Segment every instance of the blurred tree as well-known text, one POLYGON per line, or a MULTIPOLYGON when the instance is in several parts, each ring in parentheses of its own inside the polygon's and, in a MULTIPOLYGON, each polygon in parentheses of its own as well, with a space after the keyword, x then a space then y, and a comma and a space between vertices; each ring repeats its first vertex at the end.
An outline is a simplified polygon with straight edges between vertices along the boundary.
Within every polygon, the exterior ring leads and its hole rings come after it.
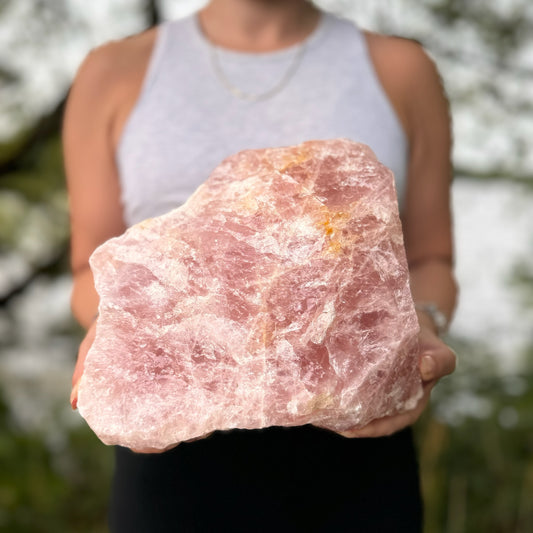
POLYGON ((455 159, 457 175, 470 177, 508 179, 533 183, 533 153, 528 149, 533 133, 533 6, 529 0, 424 0, 377 0, 373 2, 352 2, 348 0, 322 0, 322 4, 334 7, 337 12, 350 14, 354 19, 367 21, 372 28, 385 33, 411 37, 421 42, 437 61, 452 103, 457 141, 455 159))
MULTIPOLYGON (((76 67, 89 48, 109 38, 118 37, 153 25, 187 3, 183 0, 117 0, 81 4, 76 0, 0 0, 0 153, 0 347, 5 348, 15 325, 11 310, 20 294, 26 293, 43 274, 52 278, 68 270, 68 218, 59 133, 67 88, 76 67)), ((521 179, 533 184, 533 152, 529 148, 533 130, 533 4, 528 0, 378 0, 368 2, 345 0, 316 0, 319 4, 360 21, 376 30, 416 38, 434 55, 445 78, 461 140, 456 159, 459 174, 484 178, 521 179)), ((448 531, 526 532, 533 529, 533 443, 531 437, 533 398, 527 376, 499 378, 487 366, 470 368, 463 360, 458 374, 438 388, 433 416, 428 413, 418 429, 429 532, 448 531), (477 403, 488 406, 484 418, 468 409, 477 403)), ((106 479, 110 474, 110 456, 86 428, 70 432, 64 448, 54 450, 39 433, 26 434, 10 417, 4 398, 0 398, 0 531, 105 531, 106 479)), ((457 351, 479 362, 489 353, 485 346, 457 342, 457 351)), ((529 262, 515 273, 521 288, 529 287, 526 298, 531 301, 531 266, 529 262)), ((525 357, 533 358, 533 349, 525 357)))
MULTIPOLYGON (((319 4, 370 25, 380 31, 412 37, 422 42, 438 61, 452 101, 459 139, 456 155, 458 174, 486 178, 495 177, 533 181, 533 154, 528 150, 529 140, 533 135, 533 66, 531 50, 533 46, 533 9, 529 0, 510 0, 504 3, 497 0, 377 0, 372 3, 343 0, 316 0, 319 4)), ((65 88, 85 50, 105 37, 94 36, 94 11, 71 0, 27 0, 23 2, 4 0, 0 9, 0 23, 6 24, 0 55, 0 110, 4 115, 4 125, 0 120, 0 131, 13 131, 6 123, 8 117, 30 130, 38 120, 43 108, 36 101, 46 101, 50 110, 63 100, 65 88), (48 68, 37 76, 48 79, 46 84, 35 85, 36 53, 48 68), (79 47, 78 61, 61 61, 73 55, 66 53, 65 42, 79 47), (41 93, 40 98, 34 97, 38 89, 41 93)), ((167 14, 186 4, 197 6, 199 1, 189 0, 178 3, 173 0, 138 0, 134 1, 114 0, 106 3, 107 14, 102 20, 109 29, 107 39, 156 24, 167 14)))
MULTIPOLYGON (((68 266, 67 206, 62 165, 62 156, 59 138, 66 94, 61 91, 55 104, 32 116, 28 122, 20 115, 22 127, 14 128, 14 133, 0 144, 0 204, 3 208, 0 219, 3 223, 4 231, 0 231, 0 248, 3 258, 16 256, 24 265, 8 282, 0 285, 0 306, 8 303, 10 299, 22 292, 43 273, 50 273, 59 268, 64 271, 68 266), (20 212, 20 203, 24 204, 26 213, 37 206, 47 212, 49 220, 53 222, 50 228, 22 226, 44 242, 39 253, 28 254, 19 246, 22 241, 11 238, 21 224, 16 215, 20 212), (14 202, 18 207, 13 207, 13 197, 18 199, 14 202), (7 228, 12 228, 11 233, 6 233, 7 228)), ((11 0, 5 0, 0 6, 0 19, 6 16, 15 24, 8 40, 12 49, 36 48, 39 41, 52 48, 59 42, 67 42, 72 28, 86 30, 88 22, 83 20, 81 11, 76 11, 67 0, 52 2, 44 0, 31 0, 22 8, 11 0), (29 14, 27 6, 31 7, 31 21, 27 20, 29 14), (29 25, 33 33, 31 37, 26 33, 29 25), (52 28, 54 36, 49 38, 52 28)), ((5 108, 1 111, 14 116, 23 98, 30 98, 25 82, 32 71, 17 70, 9 62, 14 58, 4 50, 4 54, 0 54, 0 94, 5 92, 14 96, 2 101, 5 108)), ((145 0, 136 6, 144 20, 144 28, 161 22, 161 13, 157 0, 145 0)))
POLYGON ((148 26, 154 26, 158 24, 162 21, 162 18, 160 10, 158 0, 147 0, 145 9, 146 11, 146 17, 148 22, 148 26))

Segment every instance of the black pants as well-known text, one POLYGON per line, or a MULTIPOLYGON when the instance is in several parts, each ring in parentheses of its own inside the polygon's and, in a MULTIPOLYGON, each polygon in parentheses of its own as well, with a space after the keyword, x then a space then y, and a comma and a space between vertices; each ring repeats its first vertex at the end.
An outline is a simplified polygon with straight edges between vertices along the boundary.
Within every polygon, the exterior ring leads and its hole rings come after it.
POLYGON ((110 513, 111 533, 226 532, 365 532, 421 532, 422 515, 417 462, 410 428, 389 437, 374 439, 348 439, 312 426, 294 428, 271 428, 253 431, 240 430, 217 432, 208 438, 190 443, 183 443, 174 449, 159 455, 136 454, 127 449, 116 447, 116 465, 110 513))

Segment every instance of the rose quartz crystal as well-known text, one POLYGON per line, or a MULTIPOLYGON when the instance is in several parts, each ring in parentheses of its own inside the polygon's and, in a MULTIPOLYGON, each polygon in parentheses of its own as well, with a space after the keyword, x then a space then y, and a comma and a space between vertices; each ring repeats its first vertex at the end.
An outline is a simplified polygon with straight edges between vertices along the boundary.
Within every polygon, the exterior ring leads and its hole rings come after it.
POLYGON ((329 141, 312 141, 292 147, 245 151, 226 159, 184 205, 163 216, 141 222, 98 248, 90 259, 101 301, 94 343, 88 354, 79 389, 78 410, 103 442, 135 448, 162 448, 218 430, 233 428, 260 428, 273 425, 289 426, 310 423, 337 431, 365 425, 373 419, 413 408, 421 395, 417 342, 418 324, 409 288, 407 267, 392 172, 382 165, 367 146, 342 139, 329 141))

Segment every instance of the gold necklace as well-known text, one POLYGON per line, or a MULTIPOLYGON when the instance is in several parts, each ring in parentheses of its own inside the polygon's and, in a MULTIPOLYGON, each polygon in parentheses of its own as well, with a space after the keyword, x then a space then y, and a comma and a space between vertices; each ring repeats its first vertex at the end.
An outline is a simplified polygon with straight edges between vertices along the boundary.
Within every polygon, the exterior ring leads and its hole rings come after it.
POLYGON ((251 93, 243 91, 229 80, 224 71, 221 64, 218 49, 215 45, 209 42, 210 54, 210 58, 213 69, 218 79, 222 84, 231 94, 240 99, 251 102, 258 102, 268 99, 277 94, 287 85, 301 64, 306 48, 306 40, 298 48, 289 66, 278 82, 269 89, 261 93, 251 93))

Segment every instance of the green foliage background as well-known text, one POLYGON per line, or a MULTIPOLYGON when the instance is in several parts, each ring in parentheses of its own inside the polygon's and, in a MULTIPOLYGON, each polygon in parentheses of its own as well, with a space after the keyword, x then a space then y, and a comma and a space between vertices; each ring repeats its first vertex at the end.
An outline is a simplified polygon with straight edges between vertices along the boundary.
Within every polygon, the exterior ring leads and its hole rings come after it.
MULTIPOLYGON (((416 426, 426 510, 426 532, 516 533, 533 531, 533 370, 533 342, 524 357, 526 371, 520 375, 501 375, 489 362, 497 359, 483 343, 449 338, 460 357, 460 364, 455 376, 444 380, 435 391, 432 407, 416 426), (483 414, 469 413, 450 417, 450 402, 458 398, 466 402, 483 402, 483 414)), ((52 439, 46 431, 28 428, 18 422, 8 401, 8 384, 0 375, 2 390, 0 397, 0 532, 106 532, 106 511, 113 454, 82 424, 64 426, 59 439, 52 439)), ((28 268, 0 293, 0 317, 7 326, 0 330, 0 366, 7 349, 18 342, 15 307, 18 300, 39 280, 52 280, 68 272, 68 214, 59 131, 64 95, 60 95, 57 105, 31 117, 19 112, 20 126, 0 143, 0 258, 16 255, 22 257, 28 268), (27 236, 37 228, 37 237, 31 242, 27 236)), ((424 2, 425 9, 451 32, 455 24, 471 24, 487 44, 487 61, 494 61, 505 73, 514 70, 520 79, 532 79, 532 73, 512 65, 512 53, 530 32, 533 17, 526 1, 514 2, 516 9, 507 17, 500 17, 485 3, 455 0, 424 2)), ((488 169, 462 168, 462 173, 484 179, 502 176, 531 183, 529 172, 520 159, 522 140, 517 137, 513 159, 488 169)), ((62 28, 80 25, 80 20, 70 17, 66 1, 54 3, 55 17, 50 13, 50 3, 34 0, 34 8, 42 13, 42 30, 58 24, 62 28)), ((524 291, 524 310, 533 307, 531 264, 517 266, 513 283, 524 291)), ((0 94, 16 90, 21 77, 0 59, 0 94)), ((457 103, 476 97, 476 91, 490 91, 502 98, 502 88, 488 80, 482 87, 457 92, 457 103)), ((134 7, 149 24, 160 16, 156 2, 138 2, 134 7)), ((58 326, 53 334, 71 337, 74 347, 81 337, 81 331, 71 322, 58 326)), ((512 101, 504 100, 503 106, 519 109, 521 113, 532 113, 532 103, 522 96, 512 101)), ((14 96, 7 113, 16 118, 17 101, 14 96)), ((12 2, 0 2, 0 22, 12 2)), ((442 48, 443 56, 454 57, 454 48, 442 48)), ((50 416, 60 421, 62 406, 50 416)), ((339 1, 331 3, 339 9, 348 9, 339 1)))

